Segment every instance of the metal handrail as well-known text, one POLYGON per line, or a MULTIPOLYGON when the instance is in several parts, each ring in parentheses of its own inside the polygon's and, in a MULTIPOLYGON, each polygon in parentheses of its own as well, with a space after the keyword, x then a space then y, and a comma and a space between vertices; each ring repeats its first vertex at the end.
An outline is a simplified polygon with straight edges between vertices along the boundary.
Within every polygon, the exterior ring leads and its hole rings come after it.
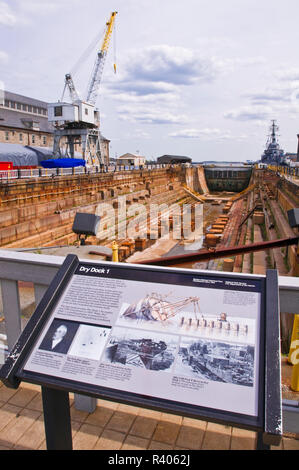
POLYGON ((116 171, 127 171, 125 172, 140 170, 144 171, 148 171, 158 169, 168 168, 175 165, 163 164, 156 164, 154 165, 145 165, 132 167, 121 165, 111 165, 105 166, 102 170, 98 167, 94 166, 89 168, 85 167, 63 168, 51 168, 47 169, 41 168, 17 169, 7 170, 0 170, 0 182, 2 181, 16 179, 26 179, 44 177, 62 176, 86 174, 109 173, 116 171))

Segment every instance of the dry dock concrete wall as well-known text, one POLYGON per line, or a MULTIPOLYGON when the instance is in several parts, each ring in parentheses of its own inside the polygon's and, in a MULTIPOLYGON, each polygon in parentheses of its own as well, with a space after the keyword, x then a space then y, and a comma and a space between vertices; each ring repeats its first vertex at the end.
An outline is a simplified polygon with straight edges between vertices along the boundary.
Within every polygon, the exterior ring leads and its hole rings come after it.
MULTIPOLYGON (((72 232, 72 225, 76 212, 85 212, 94 213, 101 202, 111 203, 113 207, 117 207, 118 196, 126 196, 127 205, 137 202, 144 204, 154 201, 162 202, 167 199, 173 203, 184 195, 182 186, 186 181, 185 169, 178 166, 151 170, 123 172, 116 172, 112 173, 49 178, 36 178, 28 180, 13 180, 0 183, 0 246, 8 248, 19 248, 57 245, 74 243, 78 237, 72 232), (162 197, 166 194, 174 195, 169 198, 162 197)), ((194 173, 194 169, 190 169, 191 178, 194 173)))

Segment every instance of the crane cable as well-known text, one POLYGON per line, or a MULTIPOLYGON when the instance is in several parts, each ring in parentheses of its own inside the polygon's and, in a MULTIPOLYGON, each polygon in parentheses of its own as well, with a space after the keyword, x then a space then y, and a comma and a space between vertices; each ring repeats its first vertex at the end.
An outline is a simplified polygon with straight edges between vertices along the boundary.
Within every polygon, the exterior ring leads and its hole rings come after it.
POLYGON ((106 28, 102 29, 96 36, 89 45, 77 61, 73 67, 71 71, 71 75, 75 75, 78 71, 80 65, 81 65, 86 61, 93 51, 100 41, 103 36, 105 29, 106 28))
POLYGON ((116 73, 116 24, 114 24, 113 39, 114 58, 114 62, 113 65, 114 69, 114 73, 116 73))

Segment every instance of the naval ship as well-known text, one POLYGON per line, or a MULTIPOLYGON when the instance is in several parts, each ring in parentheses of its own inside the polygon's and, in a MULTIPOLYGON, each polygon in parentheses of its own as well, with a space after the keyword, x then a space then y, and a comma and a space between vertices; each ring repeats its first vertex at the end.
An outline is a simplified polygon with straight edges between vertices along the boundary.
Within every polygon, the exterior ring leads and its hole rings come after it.
POLYGON ((283 164, 285 160, 285 156, 284 151, 280 148, 277 137, 277 132, 279 129, 277 125, 275 120, 273 120, 270 129, 270 134, 267 141, 265 150, 261 157, 261 162, 268 164, 283 164))

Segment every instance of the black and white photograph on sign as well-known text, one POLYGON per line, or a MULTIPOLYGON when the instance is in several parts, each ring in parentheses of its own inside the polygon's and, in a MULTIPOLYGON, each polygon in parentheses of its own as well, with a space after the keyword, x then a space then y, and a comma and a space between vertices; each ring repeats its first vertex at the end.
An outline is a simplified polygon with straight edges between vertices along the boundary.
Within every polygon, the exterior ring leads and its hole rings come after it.
POLYGON ((68 321, 63 319, 54 319, 49 328, 44 338, 39 347, 39 349, 45 350, 57 353, 67 354, 74 337, 78 329, 79 325, 77 322, 68 321))
POLYGON ((253 387, 254 383, 254 347, 249 345, 245 345, 204 340, 187 337, 181 339, 177 362, 175 368, 175 373, 179 375, 184 375, 189 377, 204 378, 208 380, 246 386, 253 387))
POLYGON ((103 358, 104 362, 121 364, 149 370, 162 371, 166 371, 170 372, 177 352, 178 342, 178 337, 168 335, 151 333, 147 332, 142 332, 135 330, 116 328, 113 332, 106 349, 103 358))
MULTIPOLYGON (((191 291, 184 287, 185 295, 175 295, 171 292, 155 292, 147 293, 143 296, 139 295, 135 302, 122 304, 117 324, 138 328, 172 332, 179 334, 192 335, 208 338, 232 340, 243 343, 254 344, 256 339, 256 321, 249 309, 254 310, 251 303, 243 306, 244 316, 240 317, 240 309, 239 298, 243 298, 246 293, 238 292, 227 293, 227 291, 216 289, 212 291, 199 288, 191 288, 193 293, 197 292, 198 296, 188 295, 191 291)), ((250 300, 258 306, 258 294, 250 293, 250 300)))
POLYGON ((82 357, 99 361, 103 351, 111 330, 110 328, 104 327, 93 326, 84 324, 81 324, 78 329, 77 333, 68 352, 69 355, 75 356, 82 357))

